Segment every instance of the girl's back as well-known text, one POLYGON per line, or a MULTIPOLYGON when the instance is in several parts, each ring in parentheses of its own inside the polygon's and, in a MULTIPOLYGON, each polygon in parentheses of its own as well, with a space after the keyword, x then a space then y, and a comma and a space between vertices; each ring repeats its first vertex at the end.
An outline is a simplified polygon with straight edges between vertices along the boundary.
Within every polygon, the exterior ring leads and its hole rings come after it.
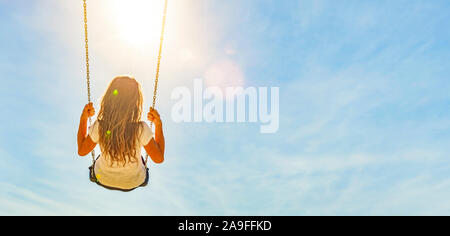
POLYGON ((154 139, 151 129, 145 122, 141 121, 143 98, 140 84, 134 78, 126 76, 122 76, 114 79, 110 84, 101 101, 101 109, 98 115, 97 120, 89 129, 89 133, 87 135, 87 120, 95 114, 93 103, 86 105, 81 118, 78 136, 78 151, 79 155, 84 156, 93 150, 98 143, 102 152, 93 167, 94 175, 99 183, 106 187, 124 190, 129 190, 140 186, 148 180, 146 168, 143 160, 141 156, 141 150, 143 146, 147 152, 155 163, 162 163, 164 159, 164 153, 165 143, 162 128, 162 123, 158 111, 151 109, 148 115, 148 119, 155 124, 156 133, 154 139))

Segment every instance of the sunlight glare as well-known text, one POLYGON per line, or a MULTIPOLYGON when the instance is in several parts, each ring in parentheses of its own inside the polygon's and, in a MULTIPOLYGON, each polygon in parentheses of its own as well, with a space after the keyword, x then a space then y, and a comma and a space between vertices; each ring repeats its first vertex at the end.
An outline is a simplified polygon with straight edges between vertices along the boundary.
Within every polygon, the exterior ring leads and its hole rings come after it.
POLYGON ((158 42, 160 37, 164 3, 164 0, 115 0, 111 2, 114 13, 114 18, 116 19, 118 30, 118 34, 120 35, 121 39, 133 46, 140 47, 158 42))
POLYGON ((189 49, 185 48, 180 51, 180 55, 179 55, 181 60, 184 62, 189 62, 193 60, 194 59, 194 55, 192 51, 189 49))

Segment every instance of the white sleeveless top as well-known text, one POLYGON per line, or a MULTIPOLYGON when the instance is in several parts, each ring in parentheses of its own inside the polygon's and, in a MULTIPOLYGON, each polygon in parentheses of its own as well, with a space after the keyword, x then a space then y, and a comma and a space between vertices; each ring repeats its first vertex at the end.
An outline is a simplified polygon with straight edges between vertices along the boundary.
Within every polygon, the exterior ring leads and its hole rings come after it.
MULTIPOLYGON (((139 138, 138 145, 140 146, 136 146, 136 163, 126 163, 126 165, 116 163, 111 166, 110 158, 106 155, 100 146, 102 153, 96 162, 94 170, 98 181, 103 185, 115 188, 124 189, 126 190, 136 188, 143 184, 146 178, 146 168, 141 160, 141 153, 142 147, 147 145, 152 140, 153 134, 149 126, 145 122, 141 122, 143 129, 142 133, 139 138)), ((99 123, 97 120, 89 129, 89 135, 95 143, 99 143, 99 123)))

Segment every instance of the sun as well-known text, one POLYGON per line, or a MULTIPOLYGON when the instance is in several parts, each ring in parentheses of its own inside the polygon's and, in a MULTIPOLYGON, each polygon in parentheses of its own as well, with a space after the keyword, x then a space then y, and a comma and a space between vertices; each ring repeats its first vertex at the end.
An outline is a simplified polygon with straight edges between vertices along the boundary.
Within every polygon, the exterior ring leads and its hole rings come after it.
POLYGON ((118 29, 118 33, 121 39, 133 46, 140 47, 153 44, 159 40, 161 31, 162 18, 163 14, 164 0, 112 0, 111 5, 114 12, 113 16, 116 22, 118 29))

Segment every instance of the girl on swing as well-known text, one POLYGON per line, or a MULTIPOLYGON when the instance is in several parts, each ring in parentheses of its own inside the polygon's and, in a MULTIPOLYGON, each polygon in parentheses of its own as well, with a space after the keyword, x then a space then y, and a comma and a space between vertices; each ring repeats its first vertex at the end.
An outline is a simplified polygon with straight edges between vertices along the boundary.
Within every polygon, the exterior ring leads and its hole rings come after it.
POLYGON ((164 157, 165 141, 163 133, 162 124, 159 113, 154 109, 150 108, 147 118, 155 125, 155 133, 154 137, 151 129, 146 122, 141 121, 141 117, 143 109, 143 98, 140 84, 134 78, 127 76, 121 76, 113 79, 101 101, 101 108, 96 121, 88 130, 88 119, 96 114, 92 103, 86 105, 82 113, 79 127, 77 140, 78 144, 78 154, 81 156, 87 156, 99 143, 102 153, 91 168, 91 177, 100 185, 108 189, 126 191, 130 191, 138 187, 147 185, 148 181, 148 172, 141 154, 142 146, 155 163, 159 164, 164 161, 164 157))

